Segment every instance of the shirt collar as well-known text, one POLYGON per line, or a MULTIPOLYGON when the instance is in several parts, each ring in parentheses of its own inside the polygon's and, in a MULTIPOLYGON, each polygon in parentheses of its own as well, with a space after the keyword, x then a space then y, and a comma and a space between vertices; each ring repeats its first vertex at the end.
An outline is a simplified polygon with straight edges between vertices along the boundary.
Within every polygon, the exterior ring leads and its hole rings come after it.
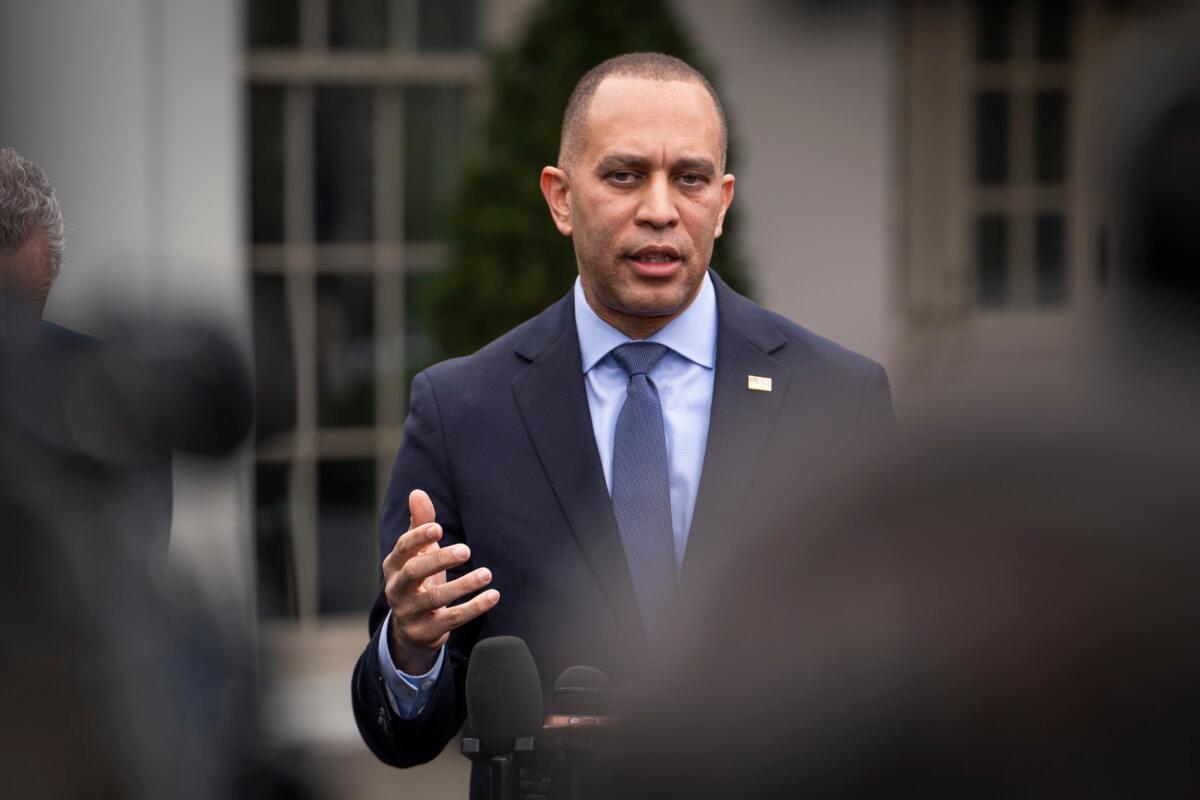
MULTIPOLYGON (((714 366, 717 325, 717 313, 715 293, 710 277, 706 270, 698 296, 681 314, 646 340, 663 344, 680 355, 701 366, 710 369, 714 366)), ((575 319, 580 344, 583 372, 587 373, 616 346, 633 340, 598 317, 587 302, 580 281, 577 277, 574 288, 574 301, 575 319)))

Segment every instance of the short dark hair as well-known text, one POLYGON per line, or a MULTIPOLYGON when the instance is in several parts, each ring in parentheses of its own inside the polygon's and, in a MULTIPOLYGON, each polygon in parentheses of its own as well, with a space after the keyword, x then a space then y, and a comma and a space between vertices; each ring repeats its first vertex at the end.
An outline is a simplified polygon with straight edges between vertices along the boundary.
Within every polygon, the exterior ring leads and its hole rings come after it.
POLYGON ((704 88, 712 99, 718 115, 721 139, 721 161, 724 165, 728 136, 727 122, 723 107, 711 83, 697 70, 678 58, 655 52, 632 52, 611 58, 590 69, 576 85, 568 101, 563 117, 558 158, 559 167, 572 160, 582 151, 586 137, 585 122, 591 101, 599 85, 608 77, 621 77, 660 81, 682 81, 695 83, 704 88))

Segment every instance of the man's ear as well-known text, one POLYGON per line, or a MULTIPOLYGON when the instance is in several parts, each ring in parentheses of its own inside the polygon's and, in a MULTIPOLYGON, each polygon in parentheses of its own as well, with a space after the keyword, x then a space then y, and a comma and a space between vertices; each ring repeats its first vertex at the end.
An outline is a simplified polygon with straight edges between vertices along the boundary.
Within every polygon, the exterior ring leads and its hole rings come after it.
POLYGON ((545 166, 542 171, 540 177, 540 188, 549 208, 553 220, 560 233, 569 238, 572 234, 572 227, 570 205, 570 184, 569 177, 565 171, 553 166, 545 166))
POLYGON ((734 190, 735 176, 731 174, 725 174, 722 179, 721 187, 722 195, 722 203, 720 211, 718 215, 714 238, 720 237, 723 232, 723 225, 726 214, 732 202, 734 194, 734 190))

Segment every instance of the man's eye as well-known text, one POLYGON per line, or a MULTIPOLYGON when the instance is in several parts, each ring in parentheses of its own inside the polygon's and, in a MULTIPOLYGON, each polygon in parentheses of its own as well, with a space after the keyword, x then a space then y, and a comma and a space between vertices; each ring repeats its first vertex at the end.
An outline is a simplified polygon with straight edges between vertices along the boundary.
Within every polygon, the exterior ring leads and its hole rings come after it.
POLYGON ((615 183, 621 184, 630 183, 637 179, 634 173, 627 171, 618 171, 610 174, 609 178, 615 183))
POLYGON ((706 182, 703 176, 696 174, 684 174, 679 177, 680 182, 687 186, 697 186, 702 185, 706 182))

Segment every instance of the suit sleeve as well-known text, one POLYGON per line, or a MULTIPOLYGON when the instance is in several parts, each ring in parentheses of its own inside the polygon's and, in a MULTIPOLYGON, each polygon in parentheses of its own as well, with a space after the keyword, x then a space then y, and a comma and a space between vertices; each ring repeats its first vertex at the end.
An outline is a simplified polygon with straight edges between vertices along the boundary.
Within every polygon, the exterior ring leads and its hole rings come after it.
MULTIPOLYGON (((371 639, 355 666, 352 679, 352 702, 357 726, 366 744, 379 759, 393 766, 404 767, 425 763, 436 757, 459 730, 465 717, 464 685, 467 659, 478 625, 470 624, 452 632, 441 671, 428 702, 418 716, 404 720, 393 710, 377 655, 389 610, 383 591, 381 571, 379 589, 367 619, 371 639)), ((408 494, 414 489, 424 489, 433 501, 437 520, 443 529, 442 547, 465 540, 459 520, 442 420, 431 380, 422 372, 413 381, 409 414, 382 507, 379 532, 380 564, 409 525, 408 494)), ((470 561, 447 576, 451 580, 473 568, 470 561)))

